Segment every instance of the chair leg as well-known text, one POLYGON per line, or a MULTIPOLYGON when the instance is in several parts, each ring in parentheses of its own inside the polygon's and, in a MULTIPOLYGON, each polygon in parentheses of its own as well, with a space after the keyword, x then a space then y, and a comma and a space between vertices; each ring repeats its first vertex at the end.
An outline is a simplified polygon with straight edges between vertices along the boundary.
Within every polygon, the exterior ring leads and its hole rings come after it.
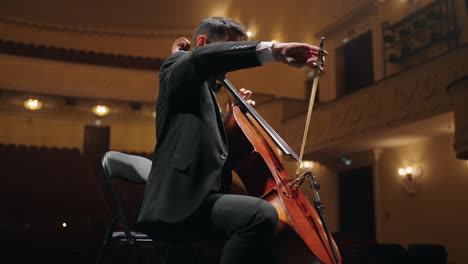
POLYGON ((159 264, 165 264, 165 261, 166 257, 169 247, 170 246, 164 245, 160 247, 161 250, 160 251, 159 264))
POLYGON ((139 254, 137 245, 133 242, 131 242, 131 247, 133 258, 133 263, 136 264, 142 264, 142 261, 140 257, 140 254, 139 254))
POLYGON ((97 260, 97 264, 102 264, 105 253, 107 249, 108 245, 107 241, 104 241, 104 242, 100 250, 99 255, 97 260))
POLYGON ((192 258, 193 263, 196 264, 201 264, 201 257, 199 253, 200 253, 199 250, 195 249, 195 247, 191 246, 190 246, 192 258))
POLYGON ((102 264, 105 252, 106 251, 108 246, 111 242, 112 240, 112 236, 115 226, 117 222, 120 218, 120 215, 116 215, 113 219, 110 226, 109 231, 108 229, 105 235, 103 245, 101 249, 98 257, 97 264, 102 264))

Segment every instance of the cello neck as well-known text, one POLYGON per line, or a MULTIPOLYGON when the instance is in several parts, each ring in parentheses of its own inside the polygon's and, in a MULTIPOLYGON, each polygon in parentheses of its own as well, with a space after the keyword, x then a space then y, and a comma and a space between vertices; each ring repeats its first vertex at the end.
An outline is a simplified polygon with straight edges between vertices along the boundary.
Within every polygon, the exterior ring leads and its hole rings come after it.
POLYGON ((295 152, 291 148, 276 132, 258 113, 251 105, 246 102, 244 98, 240 95, 236 88, 226 79, 221 82, 226 86, 233 97, 239 101, 241 105, 245 108, 247 112, 251 114, 252 116, 260 125, 280 149, 282 153, 293 158, 298 161, 300 159, 295 152))

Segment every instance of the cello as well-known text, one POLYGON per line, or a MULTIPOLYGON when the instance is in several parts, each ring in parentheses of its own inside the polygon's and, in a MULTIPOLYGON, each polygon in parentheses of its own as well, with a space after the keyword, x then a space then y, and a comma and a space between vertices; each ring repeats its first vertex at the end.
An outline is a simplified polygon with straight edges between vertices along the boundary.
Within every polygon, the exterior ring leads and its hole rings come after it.
MULTIPOLYGON (((239 176, 249 195, 261 198, 272 204, 278 212, 279 220, 274 243, 274 260, 281 264, 341 264, 341 258, 339 250, 328 229, 323 213, 324 207, 321 203, 317 192, 319 187, 312 172, 308 170, 300 176, 298 167, 295 180, 290 176, 283 161, 282 156, 292 157, 301 165, 306 133, 304 137, 300 155, 299 157, 240 94, 226 78, 223 83, 232 96, 239 103, 233 107, 232 114, 224 123, 230 147, 230 159, 232 168, 239 176), (303 195, 299 188, 308 177, 312 182, 312 187, 315 198, 312 205, 309 199, 303 195)), ((317 66, 315 73, 311 99, 313 103, 318 82, 318 78, 323 60, 323 38, 322 38, 317 66)), ((179 38, 172 44, 172 53, 190 50, 190 42, 185 38, 179 38)), ((313 105, 309 105, 309 112, 306 123, 307 132, 313 105)))

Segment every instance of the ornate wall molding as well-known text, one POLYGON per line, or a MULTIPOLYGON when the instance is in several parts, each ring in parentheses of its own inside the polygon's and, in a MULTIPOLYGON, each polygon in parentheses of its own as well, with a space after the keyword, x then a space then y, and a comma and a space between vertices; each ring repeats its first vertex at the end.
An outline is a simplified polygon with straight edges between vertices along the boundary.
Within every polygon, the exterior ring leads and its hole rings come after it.
POLYGON ((0 17, 0 23, 7 24, 7 25, 31 29, 41 31, 50 31, 62 33, 68 33, 84 35, 94 35, 111 37, 122 38, 162 38, 167 37, 176 38, 182 36, 192 37, 192 30, 184 30, 164 31, 162 30, 158 31, 142 30, 134 31, 130 31, 111 29, 97 28, 77 27, 73 27, 66 25, 57 25, 34 22, 16 18, 6 17, 0 17))
POLYGON ((0 39, 0 53, 45 59, 79 63, 106 66, 119 67, 136 69, 153 70, 159 70, 164 59, 162 58, 155 58, 135 56, 88 51, 82 50, 68 49, 49 46, 30 44, 4 40, 0 39))
MULTIPOLYGON (((377 83, 355 93, 336 100, 328 104, 323 105, 314 112, 311 123, 311 129, 306 150, 310 153, 325 150, 330 147, 344 142, 348 142, 384 131, 451 111, 452 107, 450 98, 446 91, 447 86, 453 81, 468 73, 468 61, 464 58, 468 57, 468 46, 454 50, 445 55, 407 71, 377 83)), ((285 138, 296 150, 301 145, 297 135, 299 130, 302 131, 304 117, 297 117, 282 125, 285 129, 285 138)))
POLYGON ((0 53, 0 89, 19 91, 28 91, 33 93, 40 93, 65 96, 114 99, 119 100, 126 100, 140 102, 148 102, 153 101, 158 90, 158 76, 157 72, 150 70, 137 70, 128 68, 99 66, 79 63, 73 63, 56 60, 47 60, 30 57, 5 54, 0 53))
POLYGON ((345 28, 356 21, 356 20, 361 19, 366 16, 377 10, 377 7, 374 0, 367 0, 360 4, 349 10, 348 13, 340 17, 340 18, 324 27, 318 32, 314 34, 317 39, 323 36, 328 36, 333 35, 345 28))
POLYGON ((116 54, 133 57, 165 58, 170 55, 170 48, 174 40, 181 36, 190 37, 192 33, 182 30, 167 31, 123 30, 115 29, 90 28, 75 26, 70 26, 54 25, 39 23, 13 18, 0 17, 0 38, 5 41, 10 41, 18 43, 25 43, 40 46, 52 47, 108 54, 116 54))

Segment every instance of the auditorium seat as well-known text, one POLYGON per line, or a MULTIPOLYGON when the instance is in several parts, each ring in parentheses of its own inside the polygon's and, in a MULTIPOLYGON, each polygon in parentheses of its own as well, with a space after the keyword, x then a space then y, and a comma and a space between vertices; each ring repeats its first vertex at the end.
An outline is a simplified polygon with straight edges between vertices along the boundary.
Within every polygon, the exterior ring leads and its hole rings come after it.
POLYGON ((425 244, 409 244, 408 247, 408 251, 412 259, 412 263, 417 264, 447 264, 447 253, 443 245, 425 244))

